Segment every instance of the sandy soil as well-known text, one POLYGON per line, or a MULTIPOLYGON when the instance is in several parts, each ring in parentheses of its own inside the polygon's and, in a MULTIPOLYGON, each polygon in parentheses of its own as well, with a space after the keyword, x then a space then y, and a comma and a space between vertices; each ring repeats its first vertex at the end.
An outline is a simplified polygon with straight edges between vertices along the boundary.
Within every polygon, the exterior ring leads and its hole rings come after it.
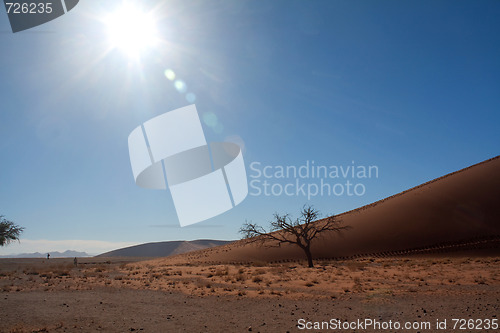
MULTIPOLYGON (((0 260, 0 332, 117 332, 134 331, 159 332, 299 332, 299 318, 311 322, 335 319, 346 321, 369 318, 383 322, 429 322, 433 327, 429 330, 393 330, 364 329, 359 332, 434 332, 436 320, 447 320, 447 327, 452 328, 452 318, 475 319, 497 319, 500 303, 500 258, 370 258, 355 260, 318 262, 314 269, 306 268, 304 262, 266 265, 257 262, 251 265, 174 264, 166 259, 132 262, 86 259, 74 268, 71 259, 44 260, 38 259, 19 261, 0 260)), ((449 328, 446 332, 460 332, 449 328)))

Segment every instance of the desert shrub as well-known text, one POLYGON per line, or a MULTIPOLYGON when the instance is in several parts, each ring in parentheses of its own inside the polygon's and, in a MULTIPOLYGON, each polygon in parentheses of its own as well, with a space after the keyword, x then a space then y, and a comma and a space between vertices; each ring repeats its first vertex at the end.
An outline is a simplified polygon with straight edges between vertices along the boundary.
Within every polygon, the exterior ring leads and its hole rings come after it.
POLYGON ((68 275, 70 275, 70 271, 68 270, 57 270, 53 272, 56 277, 70 276, 68 275))
POLYGON ((275 266, 270 269, 270 272, 275 275, 283 275, 287 270, 288 269, 284 266, 275 266))
POLYGON ((475 278, 474 282, 481 285, 487 284, 486 281, 486 279, 484 278, 485 277, 479 276, 475 278))
POLYGON ((363 290, 363 289, 360 278, 359 277, 355 277, 354 280, 354 286, 353 288, 354 290, 359 292, 363 290))
POLYGON ((226 266, 222 267, 224 268, 217 268, 214 274, 216 276, 225 276, 229 274, 229 268, 226 266))
POLYGON ((263 267, 267 265, 267 263, 263 261, 257 260, 255 262, 254 260, 251 264, 252 266, 257 267, 263 267))
POLYGON ((98 265, 94 268, 94 272, 98 273, 103 272, 107 269, 106 266, 102 265, 98 265))
POLYGON ((259 276, 255 276, 252 280, 253 282, 258 283, 262 282, 264 280, 259 276))

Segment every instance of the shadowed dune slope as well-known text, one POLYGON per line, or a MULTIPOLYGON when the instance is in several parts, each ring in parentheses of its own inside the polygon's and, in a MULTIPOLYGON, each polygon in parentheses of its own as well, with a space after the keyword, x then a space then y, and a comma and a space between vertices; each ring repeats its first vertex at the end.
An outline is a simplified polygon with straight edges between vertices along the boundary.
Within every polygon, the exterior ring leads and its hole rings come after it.
POLYGON ((163 257, 173 255, 180 254, 222 245, 230 243, 232 241, 208 240, 196 240, 192 241, 176 241, 156 242, 137 245, 115 250, 98 255, 97 257, 163 257))
MULTIPOLYGON (((434 180, 355 210, 338 215, 337 218, 353 228, 340 234, 328 233, 313 243, 312 250, 314 258, 333 258, 380 254, 397 251, 403 254, 409 249, 437 247, 440 243, 445 252, 460 248, 470 249, 474 248, 474 244, 468 247, 463 245, 485 239, 494 239, 493 246, 489 243, 489 253, 500 254, 500 162, 499 156, 434 180)), ((303 252, 295 246, 283 245, 279 248, 262 247, 255 243, 250 244, 245 241, 239 241, 232 244, 190 253, 174 258, 181 261, 231 262, 259 261, 274 261, 304 258, 303 252)))

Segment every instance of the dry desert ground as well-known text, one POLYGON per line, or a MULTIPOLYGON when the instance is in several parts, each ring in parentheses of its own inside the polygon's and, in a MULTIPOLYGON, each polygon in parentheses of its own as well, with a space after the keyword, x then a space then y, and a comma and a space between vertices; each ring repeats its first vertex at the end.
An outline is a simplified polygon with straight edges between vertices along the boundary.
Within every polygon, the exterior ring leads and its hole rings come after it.
POLYGON ((469 257, 457 255, 453 257, 397 257, 318 261, 315 268, 308 268, 304 261, 269 264, 258 262, 237 265, 200 263, 194 264, 177 260, 161 259, 134 261, 117 258, 81 258, 78 267, 74 267, 72 259, 0 259, 0 332, 7 332, 290 332, 301 332, 303 326, 334 319, 343 322, 371 319, 375 323, 412 323, 423 328, 413 330, 381 329, 365 326, 363 330, 343 330, 347 332, 462 332, 469 331, 482 332, 499 330, 452 330, 453 319, 493 320, 498 317, 500 302, 500 257, 469 257), (436 321, 447 320, 447 330, 435 330, 436 321))

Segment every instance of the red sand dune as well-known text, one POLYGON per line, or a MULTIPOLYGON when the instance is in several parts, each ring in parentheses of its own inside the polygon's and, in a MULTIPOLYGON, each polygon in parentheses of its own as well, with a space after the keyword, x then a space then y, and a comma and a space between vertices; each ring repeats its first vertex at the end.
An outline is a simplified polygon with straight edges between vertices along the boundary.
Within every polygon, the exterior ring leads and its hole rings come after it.
MULTIPOLYGON (((500 254, 500 155, 486 161, 447 175, 387 198, 337 216, 344 224, 351 226, 351 230, 343 232, 341 236, 333 233, 327 234, 313 243, 312 250, 314 258, 329 258, 350 257, 364 255, 374 255, 424 253, 462 249, 470 250, 480 247, 489 248, 488 253, 500 254)), ((294 245, 283 245, 279 248, 261 247, 258 242, 249 244, 245 241, 240 241, 231 244, 178 256, 179 260, 218 262, 273 261, 304 258, 303 252, 294 245)))

